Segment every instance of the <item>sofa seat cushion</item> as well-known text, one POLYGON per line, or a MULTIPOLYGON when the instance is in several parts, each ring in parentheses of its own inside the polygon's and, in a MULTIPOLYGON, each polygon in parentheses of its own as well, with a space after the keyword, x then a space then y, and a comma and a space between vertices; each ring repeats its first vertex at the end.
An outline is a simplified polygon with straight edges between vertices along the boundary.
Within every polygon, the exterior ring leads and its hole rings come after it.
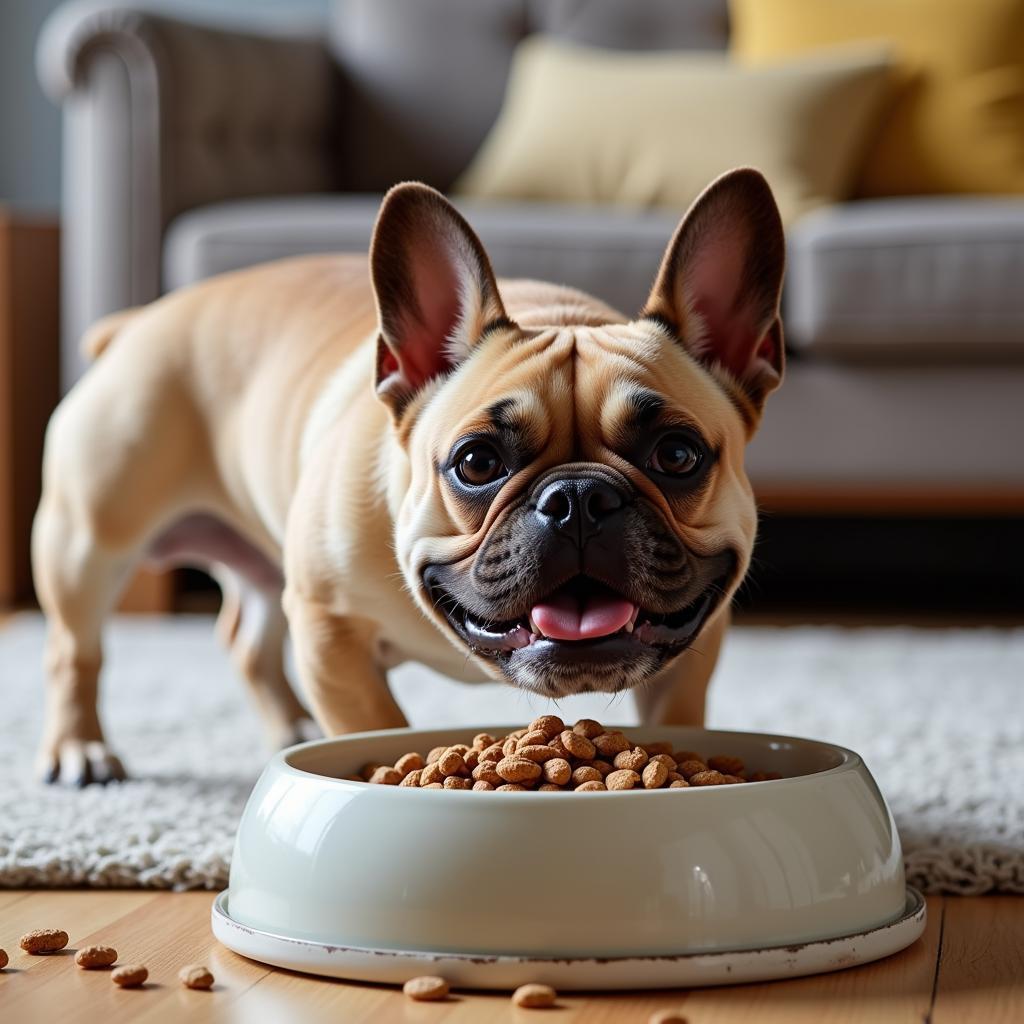
MULTIPOLYGON (((637 313, 647 297, 662 255, 679 218, 674 211, 631 211, 538 203, 491 203, 463 201, 456 203, 481 237, 499 276, 536 278, 582 288, 629 315, 637 313)), ((305 253, 331 251, 367 252, 381 197, 377 195, 297 197, 220 203, 193 210, 175 220, 166 234, 164 252, 164 284, 169 289, 256 263, 305 253)))
POLYGON ((789 262, 785 308, 787 339, 792 347, 822 356, 880 361, 913 358, 972 360, 988 357, 1024 357, 1024 198, 935 197, 851 202, 816 211, 794 224, 788 239, 789 262))

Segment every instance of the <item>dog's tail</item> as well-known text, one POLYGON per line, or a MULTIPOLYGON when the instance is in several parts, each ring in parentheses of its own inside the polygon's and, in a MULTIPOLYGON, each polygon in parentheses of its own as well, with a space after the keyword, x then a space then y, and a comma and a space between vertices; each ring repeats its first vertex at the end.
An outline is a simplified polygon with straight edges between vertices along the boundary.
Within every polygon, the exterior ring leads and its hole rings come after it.
POLYGON ((104 316, 93 324, 85 331, 80 344, 80 349, 83 355, 90 360, 98 358, 106 349, 115 336, 140 312, 142 307, 132 307, 104 316))

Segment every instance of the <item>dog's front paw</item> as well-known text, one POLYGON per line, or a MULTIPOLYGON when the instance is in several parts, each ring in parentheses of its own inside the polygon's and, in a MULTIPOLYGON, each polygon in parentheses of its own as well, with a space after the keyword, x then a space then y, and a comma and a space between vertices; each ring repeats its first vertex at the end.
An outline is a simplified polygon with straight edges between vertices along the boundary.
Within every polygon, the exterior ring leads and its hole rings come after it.
POLYGON ((126 777, 126 772, 120 760, 102 740, 66 739, 54 744, 44 743, 38 755, 36 763, 36 775, 42 781, 49 784, 58 784, 81 788, 90 784, 106 784, 113 781, 123 781, 126 777))

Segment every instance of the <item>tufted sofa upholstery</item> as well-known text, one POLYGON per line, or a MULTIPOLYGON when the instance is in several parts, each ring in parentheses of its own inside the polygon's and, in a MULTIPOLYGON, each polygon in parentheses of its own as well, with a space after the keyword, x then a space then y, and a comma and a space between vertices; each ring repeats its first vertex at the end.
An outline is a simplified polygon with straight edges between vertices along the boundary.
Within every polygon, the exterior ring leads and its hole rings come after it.
MULTIPOLYGON (((327 23, 297 28, 278 19, 237 26, 189 21, 153 8, 77 0, 55 11, 39 40, 38 65, 43 86, 63 105, 65 130, 64 261, 65 384, 80 372, 76 338, 95 317, 219 272, 299 252, 365 250, 381 193, 396 180, 417 178, 446 190, 471 159, 498 114, 513 48, 529 33, 543 32, 568 41, 626 49, 724 49, 728 41, 727 0, 333 0, 327 23)), ((926 197, 841 204, 812 214, 793 226, 788 241, 790 266, 784 310, 792 353, 787 378, 751 451, 750 470, 763 495, 854 494, 909 494, 916 508, 954 498, 1024 510, 1024 385, 1024 198, 926 197)), ((630 211, 548 204, 462 204, 502 275, 543 277, 583 287, 629 313, 638 308, 680 211, 630 211)))

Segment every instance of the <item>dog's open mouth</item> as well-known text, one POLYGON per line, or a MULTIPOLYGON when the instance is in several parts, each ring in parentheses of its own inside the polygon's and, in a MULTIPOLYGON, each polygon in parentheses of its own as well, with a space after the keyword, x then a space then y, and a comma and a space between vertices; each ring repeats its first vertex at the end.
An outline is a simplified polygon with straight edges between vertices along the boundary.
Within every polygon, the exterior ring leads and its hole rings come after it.
POLYGON ((613 589, 581 574, 531 606, 529 611, 518 618, 504 621, 490 621, 475 615, 445 592, 432 587, 433 597, 455 631, 479 654, 498 655, 537 645, 556 644, 569 652, 575 644, 581 651, 614 639, 665 648, 683 648, 698 634, 724 589, 725 580, 717 581, 703 591, 693 602, 668 615, 646 610, 613 589))

